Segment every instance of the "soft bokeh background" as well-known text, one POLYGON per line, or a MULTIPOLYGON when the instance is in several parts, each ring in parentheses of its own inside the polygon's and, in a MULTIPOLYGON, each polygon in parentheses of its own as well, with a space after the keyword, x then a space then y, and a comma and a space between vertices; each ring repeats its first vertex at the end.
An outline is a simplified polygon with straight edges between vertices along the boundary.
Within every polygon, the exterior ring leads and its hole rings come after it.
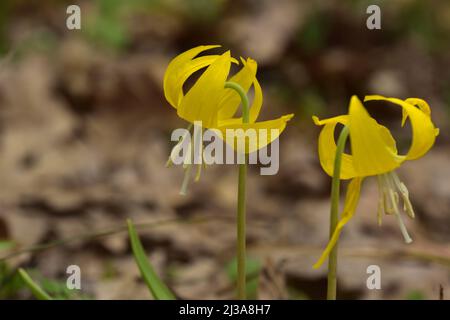
MULTIPOLYGON (((100 0, 96 1, 2 0, 0 4, 0 252, 0 298, 32 298, 14 272, 23 266, 53 295, 66 298, 125 299, 150 298, 132 256, 123 222, 130 217, 138 226, 147 254, 167 283, 182 298, 233 298, 233 267, 237 170, 235 166, 209 166, 185 198, 177 194, 182 180, 182 168, 164 168, 171 147, 170 132, 186 125, 163 98, 162 77, 168 61, 180 52, 200 44, 221 44, 235 56, 252 57, 259 62, 258 77, 264 89, 264 104, 261 120, 292 112, 296 114, 280 140, 281 166, 277 176, 261 176, 255 165, 249 171, 248 196, 249 296, 278 299, 321 299, 325 297, 326 269, 313 270, 311 266, 327 242, 330 180, 319 167, 315 144, 320 129, 312 125, 311 114, 327 117, 346 112, 350 95, 380 94, 405 98, 413 96, 426 99, 432 107, 433 118, 442 131, 433 150, 422 159, 403 166, 399 173, 409 187, 418 218, 406 221, 415 243, 405 246, 394 217, 386 216, 382 228, 376 225, 377 189, 370 179, 365 183, 357 213, 341 236, 338 297, 353 299, 438 299, 440 284, 449 297, 450 239, 450 174, 449 129, 450 81, 450 3, 446 1, 399 0, 395 1, 195 0, 100 0), (67 4, 76 4, 82 7, 82 31, 67 31, 65 22, 67 4), (65 290, 66 268, 75 263, 82 271, 82 292, 65 290), (382 7, 382 30, 370 31, 366 28, 367 5, 378 4, 382 7), (382 267, 382 291, 366 289, 366 267, 373 264, 382 267)), ((401 111, 371 103, 368 109, 395 132, 400 149, 407 150, 410 139, 410 127, 400 128, 401 111)))

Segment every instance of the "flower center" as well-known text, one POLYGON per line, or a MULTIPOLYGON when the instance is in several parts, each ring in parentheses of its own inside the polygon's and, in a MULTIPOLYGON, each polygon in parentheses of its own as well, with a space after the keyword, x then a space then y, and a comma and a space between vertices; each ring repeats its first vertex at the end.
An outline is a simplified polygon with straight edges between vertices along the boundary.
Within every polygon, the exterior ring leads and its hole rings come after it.
POLYGON ((412 240, 408 233, 399 211, 400 196, 403 202, 403 209, 409 217, 414 218, 415 214, 409 198, 409 193, 404 183, 400 181, 395 171, 391 171, 391 172, 377 176, 379 190, 378 213, 378 222, 380 226, 383 213, 388 214, 394 214, 396 218, 403 236, 406 243, 411 243, 412 240))

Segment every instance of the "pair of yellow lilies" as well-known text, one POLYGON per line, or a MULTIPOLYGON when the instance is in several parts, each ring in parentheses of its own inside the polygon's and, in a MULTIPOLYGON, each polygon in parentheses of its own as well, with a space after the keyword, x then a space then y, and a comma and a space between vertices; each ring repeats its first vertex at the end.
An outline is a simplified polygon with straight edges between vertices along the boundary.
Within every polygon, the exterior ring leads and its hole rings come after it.
MULTIPOLYGON (((340 179, 352 179, 349 185, 342 215, 333 235, 315 267, 319 267, 327 257, 336 243, 343 226, 353 217, 360 195, 361 183, 365 177, 376 176, 378 181, 379 193, 378 221, 381 225, 381 217, 383 213, 396 215, 401 231, 407 243, 412 241, 406 230, 399 212, 399 203, 401 197, 406 213, 413 219, 414 213, 406 186, 400 181, 395 171, 404 161, 418 159, 428 152, 434 143, 439 131, 431 121, 431 109, 424 100, 415 98, 403 100, 375 95, 365 97, 364 101, 384 100, 402 108, 402 127, 409 118, 412 129, 412 143, 406 155, 400 155, 396 147, 396 143, 389 130, 370 116, 359 99, 355 95, 351 98, 348 114, 323 120, 313 117, 315 124, 323 127, 318 140, 318 149, 321 166, 328 175, 332 176, 337 145, 334 137, 336 125, 341 124, 348 127, 351 145, 351 154, 343 153, 340 179)), ((270 136, 267 142, 256 145, 246 152, 252 152, 263 147, 277 138, 285 128, 288 121, 292 118, 293 114, 285 115, 275 120, 256 122, 263 103, 262 89, 256 77, 257 64, 253 59, 242 60, 243 68, 229 79, 231 63, 240 64, 237 60, 232 58, 229 51, 219 55, 198 55, 204 51, 219 47, 214 45, 196 47, 177 56, 170 62, 164 77, 164 91, 166 99, 177 111, 178 116, 190 122, 201 121, 204 127, 225 132, 226 129, 261 130, 277 129, 279 134, 270 136), (246 93, 253 85, 254 97, 249 112, 248 122, 243 121, 243 117, 235 117, 241 101, 239 96, 235 91, 225 88, 226 81, 237 83, 246 93), (207 68, 187 93, 183 93, 183 85, 193 73, 203 68, 207 68)))

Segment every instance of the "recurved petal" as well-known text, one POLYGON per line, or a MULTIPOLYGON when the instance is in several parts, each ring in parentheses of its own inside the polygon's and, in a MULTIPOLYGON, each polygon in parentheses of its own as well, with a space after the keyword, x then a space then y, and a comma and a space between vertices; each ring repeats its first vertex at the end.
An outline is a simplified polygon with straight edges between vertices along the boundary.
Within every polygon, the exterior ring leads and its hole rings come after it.
POLYGON ((417 98, 407 98, 405 101, 405 102, 413 105, 418 107, 421 110, 427 115, 431 117, 431 109, 429 105, 425 100, 417 98))
POLYGON ((187 79, 195 72, 210 65, 212 63, 220 56, 218 55, 208 55, 206 56, 199 57, 190 61, 185 64, 183 69, 180 68, 178 77, 176 82, 173 83, 172 91, 174 95, 178 97, 176 101, 177 101, 176 106, 179 105, 184 95, 183 90, 183 86, 187 79))
POLYGON ((361 186, 363 179, 359 177, 352 179, 348 186, 346 196, 343 213, 342 212, 341 218, 336 227, 331 238, 321 256, 318 260, 312 267, 316 269, 320 267, 329 255, 332 250, 336 244, 339 238, 341 232, 346 223, 354 216, 360 196, 361 186))
MULTIPOLYGON (((254 87, 254 96, 249 112, 249 123, 254 123, 257 119, 259 115, 262 106, 263 100, 263 96, 261 87, 258 81, 255 77, 253 85, 254 87)), ((226 123, 242 123, 242 117, 238 118, 219 118, 221 122, 226 123)), ((224 117, 223 113, 221 117, 224 117)))
POLYGON ((193 58, 202 52, 208 50, 219 47, 221 45, 209 45, 205 46, 199 46, 186 51, 175 57, 169 64, 165 72, 163 84, 165 96, 167 100, 173 107, 177 108, 180 96, 182 93, 182 87, 185 80, 194 72, 208 65, 218 57, 214 55, 213 56, 201 57, 192 61, 193 58))
POLYGON ((257 119, 259 115, 263 102, 263 95, 261 87, 256 77, 255 78, 253 83, 254 91, 254 96, 252 104, 249 111, 249 122, 252 123, 256 122, 257 119))
POLYGON ((353 160, 353 165, 357 176, 368 176, 382 174, 393 170, 399 166, 403 159, 397 154, 396 149, 392 147, 393 139, 387 137, 391 135, 388 130, 380 125, 371 117, 357 97, 353 96, 350 103, 349 118, 349 125, 351 145, 353 160))
POLYGON ((411 160, 419 158, 428 152, 428 150, 432 147, 439 132, 439 131, 434 125, 431 119, 431 110, 427 103, 423 100, 415 98, 410 98, 404 101, 396 98, 388 98, 377 95, 374 95, 365 97, 365 101, 381 100, 390 102, 402 107, 403 115, 402 125, 407 118, 409 117, 412 129, 412 143, 408 152, 403 158, 407 160, 411 160))
MULTIPOLYGON (((316 125, 324 125, 324 126, 320 133, 318 143, 318 149, 320 162, 323 169, 328 175, 333 176, 335 155, 337 147, 335 140, 335 129, 337 124, 347 125, 349 116, 347 115, 343 115, 327 119, 321 120, 314 116, 313 119, 316 125)), ((357 175, 353 166, 353 157, 345 152, 342 156, 340 175, 340 179, 349 179, 354 177, 357 175)))
MULTIPOLYGON (((241 58, 243 65, 242 69, 227 81, 238 83, 242 87, 245 92, 247 92, 251 86, 255 79, 256 74, 257 70, 257 62, 249 58, 247 61, 241 58)), ((241 102, 239 94, 233 89, 227 88, 224 92, 220 102, 221 108, 219 112, 219 119, 228 119, 233 117, 237 110, 241 102)))
POLYGON ((213 62, 200 77, 180 102, 177 110, 180 117, 192 123, 195 121, 202 121, 202 125, 207 128, 215 127, 217 124, 217 115, 220 107, 219 103, 225 89, 224 86, 230 69, 231 59, 230 52, 227 51, 213 62))
POLYGON ((221 131, 222 135, 226 142, 238 152, 243 153, 251 153, 265 147, 266 146, 274 141, 282 133, 286 126, 286 124, 293 116, 293 114, 288 114, 277 119, 253 123, 243 124, 240 119, 234 119, 230 121, 221 121, 217 129, 221 131))

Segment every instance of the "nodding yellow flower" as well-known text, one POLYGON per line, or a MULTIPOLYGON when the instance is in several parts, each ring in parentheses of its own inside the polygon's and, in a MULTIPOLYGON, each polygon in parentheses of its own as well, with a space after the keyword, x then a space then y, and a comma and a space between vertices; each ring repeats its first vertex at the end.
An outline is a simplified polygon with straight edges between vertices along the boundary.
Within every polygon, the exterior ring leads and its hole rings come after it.
POLYGON ((334 136, 336 125, 340 124, 348 127, 351 146, 351 154, 343 153, 342 160, 340 179, 352 179, 348 187, 343 212, 332 237, 322 255, 314 267, 318 268, 328 256, 336 243, 343 227, 353 216, 358 203, 362 181, 365 177, 376 176, 379 188, 378 215, 378 224, 381 225, 382 213, 395 215, 406 243, 412 242, 400 215, 399 204, 401 199, 403 203, 403 208, 409 217, 414 218, 414 211, 409 198, 409 193, 404 183, 400 181, 395 171, 403 162, 420 158, 432 147, 439 132, 432 122, 430 106, 423 99, 409 98, 404 101, 396 98, 388 98, 377 95, 365 96, 364 101, 388 101, 394 106, 402 108, 402 127, 409 118, 412 129, 412 142, 408 152, 404 155, 399 154, 396 147, 396 143, 389 130, 370 116, 359 99, 355 95, 351 98, 348 115, 343 115, 323 120, 313 117, 315 124, 323 127, 318 140, 320 162, 323 169, 328 175, 333 176, 335 155, 337 147, 334 136))
MULTIPOLYGON (((232 63, 239 64, 237 60, 232 58, 229 50, 220 55, 198 55, 207 50, 220 47, 219 45, 209 45, 205 46, 199 46, 186 51, 175 57, 169 64, 164 76, 164 94, 171 106, 176 109, 179 117, 193 124, 200 121, 205 128, 218 130, 226 138, 226 129, 241 129, 245 132, 249 129, 253 129, 258 138, 250 144, 246 139, 245 153, 252 152, 264 147, 277 138, 285 128, 287 123, 293 116, 292 114, 283 116, 277 119, 266 121, 256 122, 262 106, 263 96, 261 87, 256 77, 257 63, 252 59, 240 59, 243 66, 237 73, 230 77, 230 68, 232 63), (254 90, 254 97, 250 107, 248 123, 244 123, 243 118, 236 116, 241 100, 239 95, 235 90, 224 87, 227 81, 237 83, 247 94, 252 86, 254 90), (183 85, 192 74, 206 67, 206 69, 186 93, 183 89, 183 85), (261 129, 268 130, 269 132, 265 139, 261 139, 259 133, 261 129), (271 132, 278 132, 272 135, 271 132), (270 131, 274 129, 278 131, 270 131)), ((236 136, 230 145, 236 148, 236 136)))

